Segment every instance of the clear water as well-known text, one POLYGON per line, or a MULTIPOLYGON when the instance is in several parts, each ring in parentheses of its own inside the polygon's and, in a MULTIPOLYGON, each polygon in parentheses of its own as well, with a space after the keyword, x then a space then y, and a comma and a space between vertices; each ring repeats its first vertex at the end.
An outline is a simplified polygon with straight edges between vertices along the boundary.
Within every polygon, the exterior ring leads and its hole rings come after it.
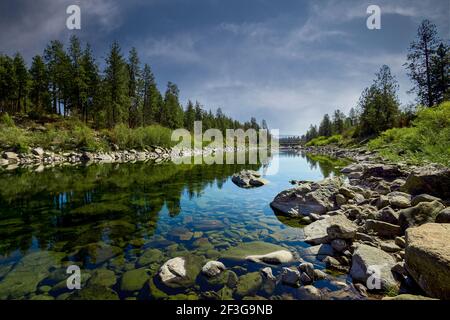
MULTIPOLYGON (((244 298, 248 296, 288 298, 298 298, 297 289, 281 284, 269 289, 263 285, 247 290, 228 289, 231 270, 237 277, 260 270, 264 265, 228 258, 226 254, 231 248, 244 244, 252 244, 257 241, 279 245, 299 254, 307 245, 302 240, 301 227, 296 220, 275 215, 269 204, 279 192, 291 187, 289 180, 318 180, 339 172, 338 168, 346 163, 321 157, 317 158, 289 153, 275 154, 279 163, 278 174, 265 177, 271 182, 260 188, 247 190, 239 188, 231 182, 231 175, 245 168, 266 172, 268 168, 258 165, 185 165, 141 163, 127 164, 106 164, 83 167, 67 167, 48 169, 42 172, 21 169, 11 172, 0 172, 0 299, 151 299, 244 298), (223 261, 229 270, 226 279, 211 281, 201 275, 194 277, 189 283, 169 288, 161 283, 157 275, 158 270, 165 261, 175 256, 187 256, 194 269, 213 258, 223 261), (70 265, 79 265, 82 275, 82 290, 69 290, 66 285, 66 268, 70 265)), ((333 283, 329 280, 316 282, 315 286, 333 288, 333 283)), ((278 274, 283 266, 273 266, 274 275, 278 274)), ((347 281, 343 275, 336 278, 347 281)))

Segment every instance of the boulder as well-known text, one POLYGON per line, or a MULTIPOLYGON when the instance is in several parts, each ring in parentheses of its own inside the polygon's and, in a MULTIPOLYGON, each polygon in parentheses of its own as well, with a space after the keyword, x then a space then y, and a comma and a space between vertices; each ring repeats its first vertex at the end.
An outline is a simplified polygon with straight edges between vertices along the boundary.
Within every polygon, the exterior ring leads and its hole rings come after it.
POLYGON ((262 269, 261 268, 261 273, 265 279, 267 279, 272 281, 276 281, 276 277, 274 276, 271 268, 270 267, 266 267, 262 269))
POLYGON ((402 192, 396 191, 395 191, 388 194, 387 195, 388 200, 390 205, 395 208, 406 208, 410 206, 411 206, 411 195, 402 192))
POLYGON ((258 272, 251 272, 253 273, 248 273, 241 276, 240 276, 236 287, 236 291, 235 293, 237 297, 241 299, 246 296, 252 296, 258 291, 262 284, 262 278, 260 273, 258 272))
POLYGON ((437 300, 435 299, 419 295, 405 294, 401 294, 393 297, 386 296, 388 297, 383 297, 382 300, 397 300, 401 301, 410 300, 437 300))
POLYGON ((342 252, 346 250, 347 246, 347 242, 345 240, 341 239, 335 239, 331 241, 331 245, 333 249, 337 252, 342 252))
POLYGON ((440 198, 436 197, 426 194, 421 194, 416 196, 412 199, 411 204, 413 206, 415 206, 421 202, 427 202, 438 201, 442 202, 442 200, 440 198))
POLYGON ((247 256, 246 259, 247 260, 259 263, 276 264, 280 264, 292 262, 294 258, 291 252, 286 250, 281 250, 273 252, 263 255, 255 255, 247 256))
POLYGON ((404 232, 408 227, 418 226, 426 223, 435 222, 437 215, 444 209, 444 205, 438 201, 434 201, 430 202, 422 202, 413 207, 401 210, 399 213, 399 224, 404 232))
POLYGON ((412 172, 408 177, 404 186, 400 189, 411 194, 416 195, 424 193, 428 194, 445 199, 450 198, 450 168, 437 168, 433 166, 426 166, 418 169, 412 172))
POLYGON ((350 271, 353 281, 362 283, 369 287, 370 290, 375 289, 380 290, 388 290, 398 286, 398 285, 391 271, 392 268, 396 263, 395 259, 387 253, 377 248, 367 245, 361 244, 356 247, 352 257, 352 266, 350 271), (377 282, 381 285, 377 288, 377 282))
POLYGON ((149 279, 149 277, 146 270, 144 269, 136 269, 125 272, 122 277, 120 289, 123 291, 130 292, 137 291, 141 290, 144 285, 149 279))
POLYGON ((339 178, 328 178, 322 181, 307 184, 307 187, 303 186, 286 190, 278 194, 270 204, 273 209, 281 213, 291 216, 307 216, 312 213, 323 214, 329 211, 337 209, 335 202, 335 197, 343 183, 343 181, 339 178))
POLYGON ((436 218, 436 223, 450 223, 450 207, 448 207, 439 212, 439 213, 436 218))
POLYGON ((219 252, 221 253, 220 257, 223 259, 238 260, 246 260, 250 256, 254 255, 261 256, 270 254, 275 252, 286 251, 284 247, 274 244, 268 242, 258 241, 254 241, 250 242, 246 242, 230 248, 226 250, 219 252))
POLYGON ((4 152, 3 154, 3 158, 9 161, 9 163, 15 163, 19 162, 19 155, 14 152, 4 152))
POLYGON ((202 268, 202 273, 209 277, 213 277, 219 275, 222 271, 226 270, 226 269, 225 265, 221 262, 217 261, 208 261, 202 268))
POLYGON ((366 230, 375 232, 378 235, 382 237, 389 238, 394 238, 402 234, 402 232, 401 228, 397 225, 392 224, 385 222, 376 220, 368 219, 365 223, 366 230))
POLYGON ((341 168, 341 173, 346 174, 348 174, 354 172, 362 172, 364 168, 361 164, 354 163, 356 164, 351 164, 347 166, 342 169, 341 168))
POLYGON ((348 219, 343 215, 334 215, 321 220, 316 221, 303 228, 304 237, 304 241, 308 243, 315 244, 319 244, 326 243, 333 239, 339 238, 340 239, 353 239, 356 234, 357 226, 348 219))
POLYGON ((298 270, 292 268, 288 268, 284 267, 281 274, 281 279, 283 283, 293 286, 297 286, 300 280, 301 274, 298 270))
POLYGON ((35 155, 39 157, 43 157, 44 153, 44 150, 40 147, 36 147, 38 148, 33 148, 31 151, 33 155, 35 155))
POLYGON ((381 164, 370 164, 365 167, 364 172, 364 177, 376 177, 392 179, 397 179, 395 178, 406 176, 406 172, 402 170, 397 166, 393 165, 381 164))
POLYGON ((233 175, 232 180, 233 183, 242 188, 250 188, 259 187, 264 185, 268 183, 268 181, 262 178, 260 174, 257 172, 249 170, 243 170, 238 174, 233 175))
POLYGON ((166 284, 172 280, 179 278, 183 278, 186 277, 185 259, 181 257, 177 257, 169 260, 160 268, 159 273, 162 282, 166 284))
POLYGON ((335 254, 334 250, 331 245, 327 244, 319 244, 321 245, 316 245, 311 247, 305 248, 301 250, 301 255, 305 260, 312 261, 316 260, 316 259, 320 261, 324 259, 327 256, 332 256, 335 254))
POLYGON ((300 287, 298 293, 302 300, 321 300, 322 296, 322 292, 317 288, 311 285, 308 285, 300 287))
POLYGON ((334 216, 331 216, 328 221, 330 225, 327 228, 328 240, 338 239, 344 239, 353 240, 356 234, 357 230, 357 226, 343 215, 338 215, 334 216))
POLYGON ((429 223, 421 226, 408 229, 406 233, 405 267, 409 273, 421 288, 431 297, 446 300, 450 300, 450 224, 445 224, 429 223))
POLYGON ((391 207, 387 206, 388 207, 385 207, 379 211, 378 212, 376 216, 377 216, 377 220, 378 220, 392 224, 398 224, 398 221, 399 213, 393 210, 391 207))

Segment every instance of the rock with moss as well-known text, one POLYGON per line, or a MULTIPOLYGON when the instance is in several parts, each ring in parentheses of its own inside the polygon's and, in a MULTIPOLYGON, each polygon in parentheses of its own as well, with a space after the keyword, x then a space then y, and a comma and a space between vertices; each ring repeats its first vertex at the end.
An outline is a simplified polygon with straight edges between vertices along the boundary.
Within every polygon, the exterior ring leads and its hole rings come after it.
POLYGON ((167 286, 173 288, 177 288, 188 287, 194 285, 196 278, 201 271, 204 260, 202 257, 196 256, 188 253, 180 257, 176 257, 169 260, 162 265, 159 271, 159 276, 162 282, 167 286))
POLYGON ((436 218, 441 211, 445 208, 441 202, 437 201, 433 201, 431 202, 422 202, 415 206, 410 208, 404 209, 399 212, 399 224, 404 232, 408 228, 421 225, 427 223, 435 222, 436 218))
POLYGON ((251 296, 255 294, 260 288, 262 284, 262 278, 260 273, 258 272, 251 272, 253 273, 248 273, 241 276, 239 278, 235 293, 238 298, 242 298, 246 296, 251 296))
POLYGON ((40 252, 31 253, 23 257, 17 264, 0 282, 0 299, 17 299, 36 291, 38 284, 50 274, 49 269, 60 265, 62 259, 65 255, 61 253, 45 251, 38 251, 40 252))
POLYGON ((408 177, 405 184, 402 186, 401 190, 409 193, 415 195, 422 194, 424 193, 445 199, 450 198, 450 168, 437 168, 433 166, 428 166, 426 167, 422 167, 418 169, 413 171, 408 177))
POLYGON ((146 269, 140 268, 142 269, 137 269, 128 271, 123 274, 122 277, 120 287, 121 290, 127 292, 139 291, 143 288, 144 284, 148 281, 149 277, 148 273, 146 269))
POLYGON ((95 287, 86 287, 76 291, 72 294, 67 296, 67 299, 72 300, 119 300, 119 296, 115 291, 110 288, 99 286, 95 287))
POLYGON ((382 300, 397 300, 401 301, 408 300, 438 300, 432 298, 419 295, 405 294, 402 294, 391 297, 387 296, 388 297, 383 297, 382 300))
POLYGON ((139 267, 147 266, 154 263, 159 263, 163 261, 164 259, 164 255, 161 250, 152 248, 144 251, 142 255, 138 258, 137 265, 139 267))
POLYGON ((117 281, 115 273, 113 271, 106 269, 97 269, 92 272, 92 273, 88 283, 89 286, 98 286, 111 287, 116 284, 117 281))

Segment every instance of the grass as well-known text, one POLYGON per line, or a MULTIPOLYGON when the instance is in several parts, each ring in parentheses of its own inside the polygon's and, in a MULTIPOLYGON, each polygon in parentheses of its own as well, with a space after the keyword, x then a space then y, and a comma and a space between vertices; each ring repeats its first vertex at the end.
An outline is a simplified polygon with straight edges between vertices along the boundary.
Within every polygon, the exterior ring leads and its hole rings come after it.
POLYGON ((156 125, 131 129, 124 125, 119 125, 110 130, 95 131, 84 123, 76 119, 68 118, 63 118, 53 119, 42 126, 35 122, 27 119, 23 122, 21 118, 20 124, 16 124, 13 118, 6 114, 0 116, 0 150, 14 150, 17 152, 27 152, 30 148, 37 147, 41 147, 47 150, 60 151, 70 151, 74 150, 95 152, 98 151, 110 151, 113 143, 119 146, 120 149, 134 149, 141 150, 152 145, 156 145, 166 147, 172 146, 171 135, 171 130, 162 126, 156 125))
POLYGON ((342 135, 334 135, 330 137, 320 136, 318 137, 313 139, 306 144, 306 146, 323 146, 333 144, 341 145, 343 143, 343 139, 342 135))
POLYGON ((432 162, 450 166, 450 102, 445 102, 440 105, 432 108, 420 108, 417 114, 417 118, 413 122, 412 127, 404 128, 396 128, 390 129, 382 133, 379 137, 372 140, 368 143, 369 149, 379 152, 383 156, 393 161, 406 160, 413 164, 420 164, 426 162, 432 162))

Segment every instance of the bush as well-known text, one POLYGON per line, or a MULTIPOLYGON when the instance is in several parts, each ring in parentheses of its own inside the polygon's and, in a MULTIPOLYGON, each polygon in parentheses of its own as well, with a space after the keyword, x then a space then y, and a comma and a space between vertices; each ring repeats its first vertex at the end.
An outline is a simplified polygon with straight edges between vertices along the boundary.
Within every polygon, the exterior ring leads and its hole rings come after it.
POLYGON ((322 146, 332 144, 341 144, 343 141, 343 139, 341 135, 334 135, 330 137, 328 137, 320 136, 316 138, 313 139, 306 144, 306 146, 322 146))
POLYGON ((171 130, 159 125, 154 125, 132 129, 123 124, 119 124, 110 131, 105 131, 105 134, 109 137, 110 141, 118 145, 122 149, 143 149, 149 146, 154 145, 169 147, 173 145, 171 138, 171 130))
POLYGON ((392 160, 398 160, 402 158, 406 158, 413 163, 421 163, 425 161, 437 162, 446 165, 450 165, 450 102, 446 102, 436 107, 418 109, 417 117, 413 122, 413 126, 408 128, 398 128, 390 129, 384 132, 377 138, 369 142, 369 149, 378 151, 384 156, 392 160))
POLYGON ((7 113, 6 113, 2 115, 1 114, 0 120, 0 124, 5 126, 8 127, 14 127, 15 125, 14 121, 11 116, 7 113))

